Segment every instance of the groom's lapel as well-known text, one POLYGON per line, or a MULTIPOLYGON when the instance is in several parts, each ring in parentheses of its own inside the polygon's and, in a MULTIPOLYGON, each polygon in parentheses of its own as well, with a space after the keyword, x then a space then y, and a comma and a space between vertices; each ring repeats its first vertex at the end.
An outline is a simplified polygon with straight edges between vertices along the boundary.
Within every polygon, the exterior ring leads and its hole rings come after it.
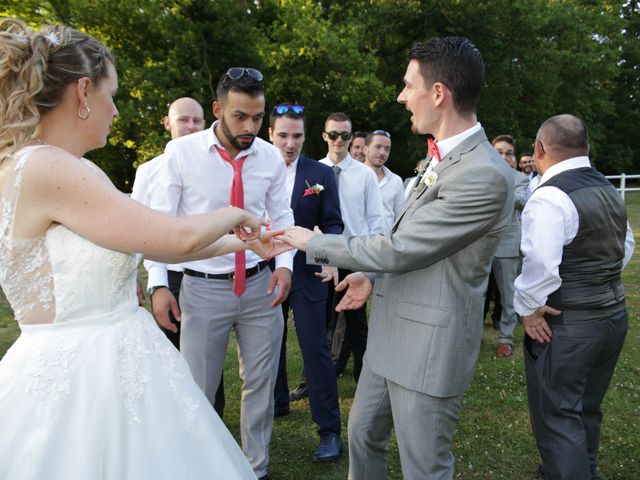
MULTIPOLYGON (((439 176, 447 169, 459 162, 463 154, 471 150, 481 143, 488 140, 483 129, 482 129, 467 138, 457 146, 450 152, 434 167, 433 172, 439 176)), ((392 231, 396 230, 398 224, 410 206, 422 196, 426 192, 429 187, 423 183, 419 183, 417 188, 413 189, 404 206, 393 225, 392 231)))

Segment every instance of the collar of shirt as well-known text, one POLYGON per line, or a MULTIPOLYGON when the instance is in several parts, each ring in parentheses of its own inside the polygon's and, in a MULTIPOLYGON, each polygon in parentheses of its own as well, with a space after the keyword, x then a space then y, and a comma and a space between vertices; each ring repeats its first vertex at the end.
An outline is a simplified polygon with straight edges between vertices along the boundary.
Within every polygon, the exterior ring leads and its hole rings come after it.
MULTIPOLYGON (((215 132, 215 128, 219 121, 215 121, 207 132, 207 145, 210 151, 214 151, 214 144, 225 150, 227 148, 223 146, 219 140, 215 132)), ((252 144, 248 149, 240 151, 236 156, 234 160, 245 155, 249 156, 256 153, 255 140, 252 144)))
POLYGON ((549 167, 539 181, 539 186, 543 185, 547 181, 551 178, 567 170, 580 168, 591 167, 591 165, 588 156, 581 156, 577 157, 574 157, 560 162, 549 167))
POLYGON ((437 145, 440 156, 444 161, 444 157, 467 138, 473 134, 481 130, 481 124, 478 122, 477 124, 470 128, 458 134, 443 140, 437 140, 437 145))
POLYGON ((350 165, 353 160, 349 153, 348 152, 346 156, 340 163, 336 164, 330 159, 328 155, 324 158, 321 162, 329 166, 333 166, 338 165, 342 172, 349 168, 350 165))
POLYGON ((392 173, 387 167, 383 165, 382 168, 384 175, 384 176, 381 181, 380 179, 379 182, 379 186, 382 190, 382 187, 388 183, 391 177, 392 173))

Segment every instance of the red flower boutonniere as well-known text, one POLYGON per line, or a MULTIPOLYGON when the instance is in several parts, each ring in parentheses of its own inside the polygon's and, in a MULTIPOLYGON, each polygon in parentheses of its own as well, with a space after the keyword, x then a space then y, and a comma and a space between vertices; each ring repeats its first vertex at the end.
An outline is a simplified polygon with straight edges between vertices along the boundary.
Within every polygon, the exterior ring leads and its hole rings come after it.
POLYGON ((309 184, 307 180, 304 181, 308 188, 305 189, 304 192, 303 196, 315 195, 319 195, 324 189, 324 186, 320 184, 316 184, 312 186, 309 184))

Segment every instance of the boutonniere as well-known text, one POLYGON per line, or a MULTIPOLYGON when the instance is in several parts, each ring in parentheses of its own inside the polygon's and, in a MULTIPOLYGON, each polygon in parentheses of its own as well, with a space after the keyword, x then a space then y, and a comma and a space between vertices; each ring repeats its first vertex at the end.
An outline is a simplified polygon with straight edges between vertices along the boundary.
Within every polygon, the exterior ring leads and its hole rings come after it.
POLYGON ((324 190, 324 186, 320 184, 316 184, 312 186, 311 186, 307 180, 305 180, 305 185, 306 183, 307 187, 304 191, 303 197, 304 196, 314 195, 318 195, 324 190))
POLYGON ((419 182, 416 183, 414 190, 419 190, 424 184, 427 188, 435 184, 438 178, 437 172, 433 171, 435 164, 432 160, 426 168, 423 168, 419 175, 422 175, 419 182))

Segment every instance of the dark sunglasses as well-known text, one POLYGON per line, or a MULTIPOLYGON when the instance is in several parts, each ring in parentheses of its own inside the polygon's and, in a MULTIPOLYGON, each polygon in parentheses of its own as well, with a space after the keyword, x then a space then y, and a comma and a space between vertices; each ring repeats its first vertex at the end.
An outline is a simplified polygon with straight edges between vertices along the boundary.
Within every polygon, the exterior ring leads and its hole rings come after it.
POLYGON ((332 131, 330 132, 323 132, 326 133, 330 140, 334 141, 338 139, 340 137, 343 141, 347 141, 351 139, 352 137, 352 132, 345 131, 343 132, 332 131))
POLYGON ((276 115, 284 115, 288 113, 297 116, 302 116, 305 110, 303 105, 296 104, 280 104, 275 106, 273 110, 276 115))
POLYGON ((226 76, 233 80, 238 80, 247 75, 248 75, 257 81, 262 81, 263 77, 262 73, 258 70, 253 68, 237 67, 232 67, 226 72, 226 76))
POLYGON ((374 130, 374 131, 370 133, 373 135, 379 135, 384 136, 390 139, 391 139, 391 137, 390 133, 384 130, 374 130))

